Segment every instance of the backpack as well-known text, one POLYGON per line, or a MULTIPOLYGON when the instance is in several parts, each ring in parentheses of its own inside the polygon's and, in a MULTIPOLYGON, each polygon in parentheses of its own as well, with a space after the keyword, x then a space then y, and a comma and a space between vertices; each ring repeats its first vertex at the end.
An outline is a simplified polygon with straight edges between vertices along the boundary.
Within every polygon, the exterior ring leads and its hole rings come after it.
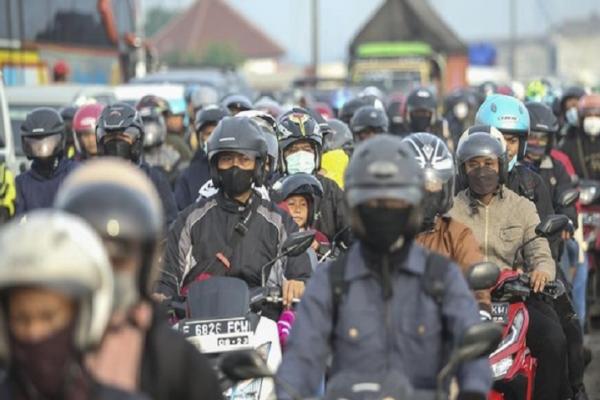
MULTIPOLYGON (((421 279, 421 284, 426 294, 434 300, 440 309, 442 304, 445 291, 445 277, 450 261, 445 257, 434 252, 426 251, 426 264, 424 273, 421 279)), ((337 323, 339 306, 343 297, 349 289, 349 282, 344 280, 345 270, 348 256, 348 252, 344 252, 337 259, 333 261, 329 271, 329 277, 332 296, 333 326, 335 327, 337 323)))

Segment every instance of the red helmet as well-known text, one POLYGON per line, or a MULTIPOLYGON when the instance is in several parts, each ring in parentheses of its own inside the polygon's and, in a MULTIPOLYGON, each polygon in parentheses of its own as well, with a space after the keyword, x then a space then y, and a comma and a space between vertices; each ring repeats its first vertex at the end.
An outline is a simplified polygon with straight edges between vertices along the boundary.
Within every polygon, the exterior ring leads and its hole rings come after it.
POLYGON ((329 119, 333 118, 334 114, 332 109, 327 103, 321 102, 315 102, 312 108, 318 113, 325 119, 329 119))
POLYGON ((93 104, 89 104, 79 107, 73 118, 73 131, 78 132, 90 130, 95 130, 98 120, 103 109, 104 109, 105 105, 100 103, 95 103, 93 104))

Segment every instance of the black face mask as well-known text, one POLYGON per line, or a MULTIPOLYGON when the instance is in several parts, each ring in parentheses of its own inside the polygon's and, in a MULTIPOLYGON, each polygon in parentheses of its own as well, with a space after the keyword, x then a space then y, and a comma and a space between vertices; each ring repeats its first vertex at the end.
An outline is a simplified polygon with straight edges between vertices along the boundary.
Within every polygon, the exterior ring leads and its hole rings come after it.
POLYGON ((59 157, 50 157, 48 158, 37 158, 33 160, 32 165, 32 169, 34 170, 44 178, 49 179, 53 176, 59 163, 59 157))
POLYGON ((431 122, 431 117, 429 116, 425 116, 419 115, 417 116, 411 116, 410 125, 411 128, 413 132, 426 132, 429 130, 431 122))
POLYGON ((235 166, 225 170, 219 170, 218 172, 223 190, 228 197, 235 197, 248 192, 251 188, 254 174, 254 170, 243 170, 236 166, 235 166))
POLYGON ((423 222, 421 226, 421 232, 429 231, 434 227, 436 218, 439 212, 440 206, 443 200, 443 192, 441 191, 432 193, 428 192, 424 198, 423 203, 423 222))
POLYGON ((365 232, 356 232, 359 239, 371 250, 375 252, 387 253, 391 253, 401 249, 412 239, 412 234, 409 234, 408 220, 411 212, 411 208, 390 208, 359 206, 358 213, 365 232), (397 244, 397 248, 391 248, 397 244), (404 240, 399 241, 402 237, 404 240))
POLYGON ((103 144, 104 151, 104 155, 119 157, 131 161, 135 161, 133 155, 133 146, 130 144, 122 140, 111 140, 103 144))
POLYGON ((499 173, 488 167, 479 167, 467 173, 468 185, 472 193, 480 196, 484 196, 492 193, 497 190, 499 183, 499 173))

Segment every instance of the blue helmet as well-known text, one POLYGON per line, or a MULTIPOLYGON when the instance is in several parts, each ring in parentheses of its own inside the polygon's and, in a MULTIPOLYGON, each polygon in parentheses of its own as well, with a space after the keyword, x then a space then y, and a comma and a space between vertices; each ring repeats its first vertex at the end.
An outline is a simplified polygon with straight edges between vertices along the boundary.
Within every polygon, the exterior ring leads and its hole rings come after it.
POLYGON ((483 104, 480 107, 475 118, 475 124, 486 125, 493 126, 504 134, 513 135, 517 135, 520 137, 519 150, 517 155, 519 159, 524 157, 526 149, 526 145, 530 127, 530 119, 528 111, 521 101, 511 96, 496 94, 487 97, 483 104))

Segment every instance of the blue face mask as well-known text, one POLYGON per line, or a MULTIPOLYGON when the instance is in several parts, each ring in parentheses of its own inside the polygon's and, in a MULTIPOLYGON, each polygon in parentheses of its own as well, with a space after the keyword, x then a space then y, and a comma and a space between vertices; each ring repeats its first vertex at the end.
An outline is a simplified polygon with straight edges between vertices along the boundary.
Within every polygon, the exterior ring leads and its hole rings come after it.
POLYGON ((508 165, 508 169, 509 173, 513 169, 517 162, 517 155, 515 155, 510 161, 508 165))

